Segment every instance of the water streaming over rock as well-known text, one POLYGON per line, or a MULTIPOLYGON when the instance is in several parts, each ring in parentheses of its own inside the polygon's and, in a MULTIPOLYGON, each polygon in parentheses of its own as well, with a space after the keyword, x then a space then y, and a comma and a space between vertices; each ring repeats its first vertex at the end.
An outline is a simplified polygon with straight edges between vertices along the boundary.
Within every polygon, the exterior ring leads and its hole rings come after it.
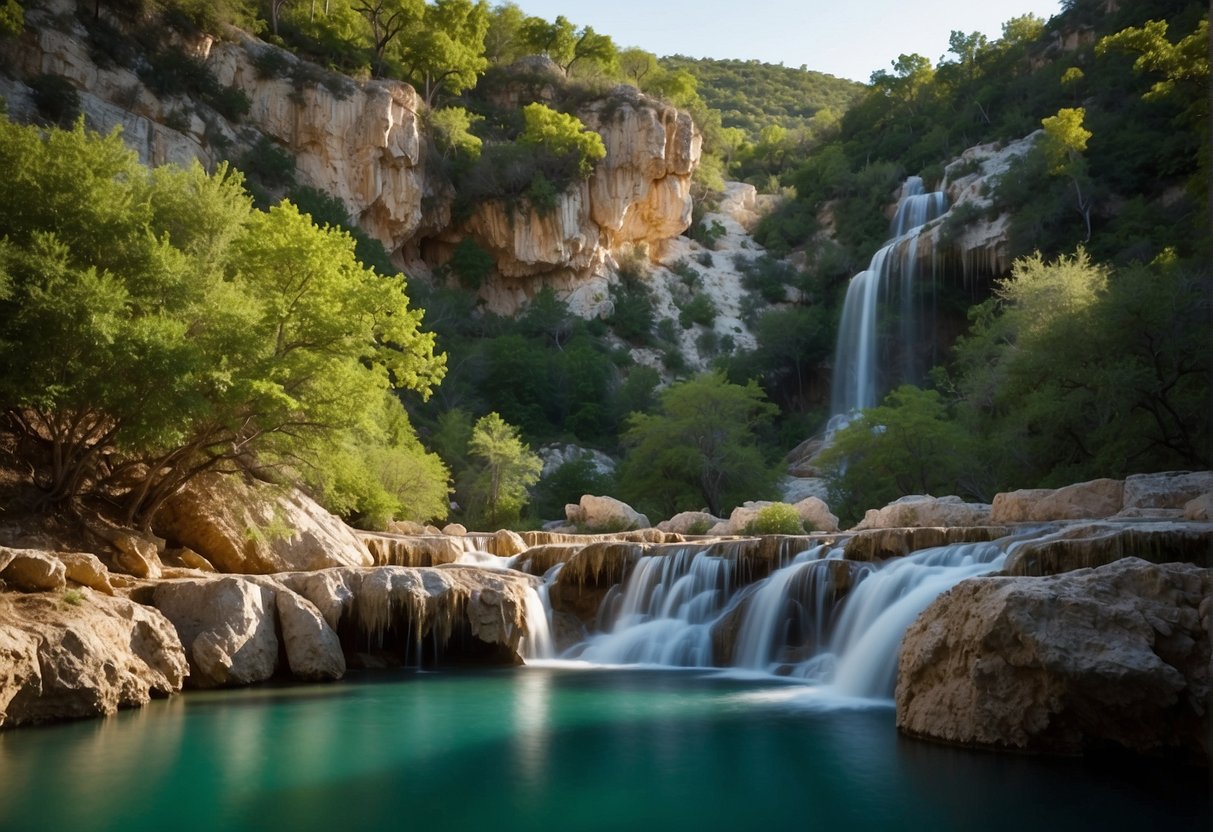
POLYGON ((890 229, 891 237, 874 255, 867 269, 851 278, 844 304, 835 351, 831 428, 841 427, 856 410, 875 406, 884 392, 897 382, 914 380, 920 372, 914 362, 912 345, 919 342, 922 318, 916 285, 921 279, 921 264, 932 252, 920 251, 920 235, 926 225, 944 214, 948 207, 944 192, 926 192, 920 177, 909 177, 903 187, 897 210, 890 229), (880 343, 887 330, 885 314, 895 298, 899 307, 899 368, 888 367, 888 358, 881 355, 880 343))
POLYGON ((882 565, 845 560, 841 546, 818 545, 782 560, 782 566, 750 584, 739 580, 735 562, 710 545, 688 545, 668 553, 641 556, 626 581, 606 594, 599 612, 600 631, 569 650, 565 656, 599 664, 639 664, 684 667, 728 666, 805 679, 849 696, 884 698, 892 696, 898 648, 907 626, 942 592, 964 579, 998 570, 1004 561, 1010 538, 993 543, 959 544, 927 549, 882 565))

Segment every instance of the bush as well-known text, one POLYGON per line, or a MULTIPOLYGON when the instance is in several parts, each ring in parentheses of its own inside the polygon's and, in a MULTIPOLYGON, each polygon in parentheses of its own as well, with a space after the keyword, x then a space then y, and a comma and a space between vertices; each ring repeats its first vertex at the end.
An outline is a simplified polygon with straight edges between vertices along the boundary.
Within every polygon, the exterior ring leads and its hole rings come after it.
POLYGON ((761 509, 756 517, 746 525, 744 532, 751 535, 774 534, 801 534, 805 531, 805 527, 793 505, 781 502, 775 502, 761 509))
POLYGON ((717 308, 711 297, 705 294, 697 294, 687 302, 679 305, 679 322, 683 329, 688 329, 697 324, 708 327, 712 326, 718 314, 717 308))
POLYGON ((243 155, 239 167, 248 175, 255 178, 264 186, 271 189, 288 187, 295 183, 295 159, 290 154, 278 147, 270 140, 264 136, 243 155))

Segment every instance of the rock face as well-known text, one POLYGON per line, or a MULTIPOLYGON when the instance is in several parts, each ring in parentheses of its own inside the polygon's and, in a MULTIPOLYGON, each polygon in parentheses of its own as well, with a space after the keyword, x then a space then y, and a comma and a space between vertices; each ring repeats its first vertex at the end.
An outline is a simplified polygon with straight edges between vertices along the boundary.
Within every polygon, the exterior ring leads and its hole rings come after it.
POLYGON ((1111 746, 1146 752, 1168 752, 1208 761, 1210 738, 1208 709, 1211 675, 1210 616, 1213 612, 1213 571, 1184 564, 1154 565, 1133 557, 1103 567, 1044 578, 991 577, 966 580, 941 597, 908 629, 901 648, 897 692, 897 724, 905 733, 954 743, 1039 752, 1075 753, 1111 746))
POLYGON ((63 589, 66 584, 66 571, 64 563, 50 553, 34 550, 0 548, 0 579, 17 589, 29 592, 54 591, 63 589))
POLYGON ((1213 568, 1213 524, 1172 521, 1136 521, 1131 524, 1110 520, 1070 524, 1048 534, 1023 541, 1011 549, 1003 569, 1006 574, 1018 576, 1039 576, 1057 574, 1078 569, 1098 567, 1129 556, 1138 557, 1153 563, 1188 563, 1207 568, 1213 568))
POLYGON ((68 603, 59 594, 32 594, 0 593, 0 728, 28 723, 111 714, 121 707, 146 705, 152 695, 163 696, 180 690, 187 671, 186 660, 172 625, 157 611, 126 600, 89 592, 76 603, 68 603))
POLYGON ((590 318, 607 310, 607 268, 616 252, 639 247, 652 256, 658 256, 664 243, 685 231, 691 224, 691 179, 701 154, 702 136, 688 114, 645 96, 630 87, 617 87, 603 100, 591 104, 579 114, 587 127, 601 134, 607 153, 590 178, 558 196, 551 211, 541 212, 528 205, 510 208, 497 201, 481 203, 467 220, 440 233, 426 243, 431 256, 443 262, 461 240, 469 237, 494 257, 499 275, 480 290, 488 309, 499 314, 514 314, 544 286, 551 286, 575 314, 590 318))
POLYGON ((1151 474, 1130 475, 1124 482, 1123 501, 1123 511, 1143 510, 1183 510, 1188 503, 1204 495, 1213 494, 1213 471, 1200 471, 1194 472, 1182 471, 1151 474))
POLYGON ((335 566, 370 566, 374 562, 368 549, 347 526, 300 492, 218 474, 205 474, 196 478, 181 492, 168 500, 155 518, 156 533, 198 553, 222 572, 256 574, 325 568, 335 566))

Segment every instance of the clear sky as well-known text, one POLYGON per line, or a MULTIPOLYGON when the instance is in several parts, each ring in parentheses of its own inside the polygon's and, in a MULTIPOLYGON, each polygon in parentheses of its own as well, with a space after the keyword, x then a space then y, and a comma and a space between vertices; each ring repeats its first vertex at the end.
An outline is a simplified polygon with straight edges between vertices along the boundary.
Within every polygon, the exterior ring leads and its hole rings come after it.
POLYGON ((918 52, 935 62, 946 53, 950 31, 983 32, 992 39, 1000 36, 1003 21, 1032 12, 1046 20, 1060 10, 1060 0, 841 0, 587 0, 514 0, 526 13, 550 20, 562 14, 578 27, 590 25, 599 33, 610 35, 619 47, 640 47, 661 56, 679 54, 695 57, 752 59, 814 70, 867 83, 873 70, 888 69, 899 54, 918 52))

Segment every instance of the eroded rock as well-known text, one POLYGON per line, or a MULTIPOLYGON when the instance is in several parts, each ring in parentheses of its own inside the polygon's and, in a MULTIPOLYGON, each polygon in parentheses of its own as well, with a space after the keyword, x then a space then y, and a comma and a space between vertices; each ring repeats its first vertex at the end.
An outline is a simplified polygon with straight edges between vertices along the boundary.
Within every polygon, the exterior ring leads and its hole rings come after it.
POLYGON ((1043 578, 988 577, 965 580, 933 603, 908 630, 902 643, 896 696, 898 727, 906 733, 954 743, 1039 752, 1075 753, 1113 745, 1138 751, 1175 753, 1207 761, 1209 752, 1210 640, 1208 614, 1213 581, 1212 571, 1185 564, 1156 565, 1127 557, 1107 566, 1043 578))
POLYGON ((929 495, 907 495, 880 509, 867 510, 863 520, 855 526, 855 530, 900 528, 985 526, 991 523, 991 505, 979 503, 967 503, 957 496, 934 497, 929 495))
POLYGON ((59 595, 0 593, 0 726, 8 727, 29 723, 112 714, 119 708, 145 705, 152 696, 163 696, 180 690, 188 669, 185 657, 172 624, 157 611, 121 598, 114 598, 84 590, 86 596, 70 604, 59 595))
POLYGON ((996 494, 992 505, 991 523, 1008 523, 1107 518, 1121 511, 1124 501, 1125 481, 1104 478, 1070 485, 1057 489, 1026 489, 996 494))

